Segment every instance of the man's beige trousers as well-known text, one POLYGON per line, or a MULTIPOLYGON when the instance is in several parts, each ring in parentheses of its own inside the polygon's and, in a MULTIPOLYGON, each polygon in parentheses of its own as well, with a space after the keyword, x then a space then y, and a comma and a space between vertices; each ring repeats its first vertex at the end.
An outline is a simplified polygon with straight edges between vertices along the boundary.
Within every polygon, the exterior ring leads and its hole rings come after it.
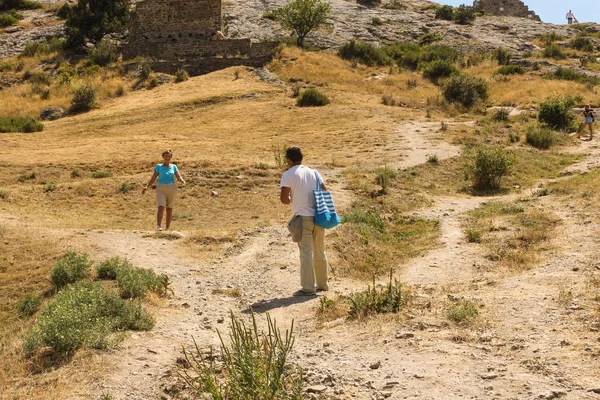
POLYGON ((306 216, 302 216, 302 239, 298 244, 300 253, 301 273, 301 283, 302 291, 307 292, 315 292, 316 289, 328 290, 327 260, 324 247, 324 228, 319 227, 314 224, 314 217, 306 216))

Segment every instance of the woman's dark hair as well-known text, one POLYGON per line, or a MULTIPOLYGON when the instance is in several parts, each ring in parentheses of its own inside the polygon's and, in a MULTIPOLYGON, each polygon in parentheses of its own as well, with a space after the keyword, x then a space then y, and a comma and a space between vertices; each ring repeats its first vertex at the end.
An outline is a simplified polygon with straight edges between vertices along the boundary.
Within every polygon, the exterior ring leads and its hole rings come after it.
POLYGON ((290 159, 293 163, 301 162, 303 158, 303 155, 300 148, 295 146, 293 146, 286 149, 286 157, 290 159))

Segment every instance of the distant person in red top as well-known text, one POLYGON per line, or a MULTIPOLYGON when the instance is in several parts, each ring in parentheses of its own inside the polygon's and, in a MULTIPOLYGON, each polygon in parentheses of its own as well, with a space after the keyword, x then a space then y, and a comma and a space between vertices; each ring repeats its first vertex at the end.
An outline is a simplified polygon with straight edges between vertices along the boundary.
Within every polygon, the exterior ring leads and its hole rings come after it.
POLYGON ((575 18, 573 12, 572 14, 572 10, 569 10, 569 11, 566 15, 567 20, 569 25, 573 23, 574 19, 575 18))

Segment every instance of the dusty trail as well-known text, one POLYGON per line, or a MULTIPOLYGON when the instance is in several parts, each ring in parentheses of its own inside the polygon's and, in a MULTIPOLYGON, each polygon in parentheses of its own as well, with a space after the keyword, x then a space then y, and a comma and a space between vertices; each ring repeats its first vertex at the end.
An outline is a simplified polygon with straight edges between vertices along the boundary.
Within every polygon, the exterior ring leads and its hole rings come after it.
MULTIPOLYGON (((297 250, 284 227, 271 227, 240 233, 234 250, 226 257, 203 263, 184 257, 181 251, 182 242, 155 237, 144 232, 100 231, 64 231, 56 235, 68 236, 71 245, 88 249, 92 258, 100 260, 112 256, 127 257, 134 265, 153 269, 170 277, 175 295, 153 310, 158 324, 151 332, 129 334, 119 348, 100 356, 107 372, 105 378, 80 393, 74 393, 70 399, 100 398, 100 394, 110 394, 114 400, 170 399, 186 397, 170 390, 174 381, 175 361, 181 354, 181 347, 190 345, 193 336, 202 348, 219 344, 215 329, 227 332, 229 311, 248 317, 250 306, 259 317, 268 311, 284 329, 294 320, 297 334, 295 356, 304 367, 309 384, 320 394, 308 395, 317 398, 346 399, 463 399, 595 399, 599 396, 589 390, 598 387, 599 337, 588 330, 590 306, 583 298, 585 275, 597 261, 595 225, 587 224, 550 196, 541 199, 545 207, 563 219, 555 249, 543 265, 522 273, 504 275, 490 272, 479 246, 466 243, 460 228, 461 216, 492 198, 478 197, 436 198, 433 206, 416 214, 441 221, 442 246, 400 268, 397 273, 401 281, 475 299, 482 305, 488 322, 476 330, 459 330, 447 324, 444 317, 426 309, 416 309, 403 320, 382 318, 364 324, 335 322, 321 327, 315 319, 316 298, 291 298, 298 282, 297 250), (574 290, 573 304, 565 308, 556 307, 560 286, 566 284, 574 290), (214 289, 241 289, 240 298, 213 293, 214 289)), ((416 122, 399 127, 398 143, 408 147, 394 150, 404 157, 392 167, 405 168, 425 162, 428 154, 436 154, 441 159, 458 155, 458 148, 434 139, 437 123, 416 122)), ((600 151, 594 144, 582 144, 588 150, 588 158, 569 168, 569 173, 578 173, 592 167, 600 151)), ((330 296, 349 293, 364 288, 364 284, 343 279, 332 282, 330 296)), ((441 301, 426 292, 418 297, 421 304, 441 301)), ((340 204, 347 206, 352 199, 346 191, 340 204)), ((4 224, 16 224, 12 219, 2 218, 4 224)))

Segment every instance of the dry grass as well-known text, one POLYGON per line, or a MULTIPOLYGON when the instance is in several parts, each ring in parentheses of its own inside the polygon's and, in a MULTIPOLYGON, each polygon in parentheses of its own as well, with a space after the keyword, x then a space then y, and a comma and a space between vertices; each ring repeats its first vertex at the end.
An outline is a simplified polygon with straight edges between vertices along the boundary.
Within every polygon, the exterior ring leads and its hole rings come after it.
POLYGON ((487 258, 492 261, 496 261, 510 270, 524 270, 540 260, 544 252, 549 249, 551 234, 559 221, 555 216, 536 208, 532 203, 516 203, 512 204, 496 201, 487 204, 473 211, 466 219, 463 224, 468 241, 481 243, 487 250, 487 258))

